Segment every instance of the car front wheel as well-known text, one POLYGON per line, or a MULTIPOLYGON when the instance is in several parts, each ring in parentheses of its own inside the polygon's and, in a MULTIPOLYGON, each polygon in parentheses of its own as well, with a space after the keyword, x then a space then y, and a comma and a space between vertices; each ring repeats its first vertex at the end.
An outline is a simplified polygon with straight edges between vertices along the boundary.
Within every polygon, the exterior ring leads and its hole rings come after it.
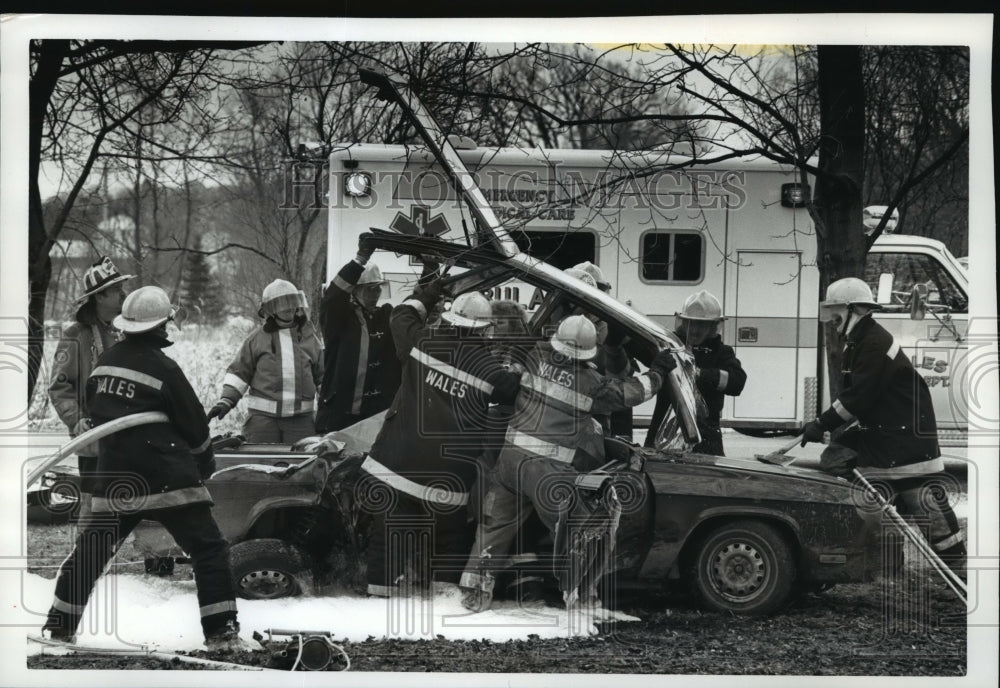
POLYGON ((230 549, 230 562, 232 577, 237 596, 246 599, 274 599, 299 595, 302 589, 299 578, 308 568, 308 557, 297 548, 289 543, 278 539, 254 539, 235 544, 230 549))
POLYGON ((786 602, 790 595, 795 577, 795 564, 789 545, 774 527, 759 521, 744 521, 725 524, 714 529, 702 540, 694 558, 692 581, 696 590, 707 606, 713 610, 750 615, 763 615, 773 612, 786 602))

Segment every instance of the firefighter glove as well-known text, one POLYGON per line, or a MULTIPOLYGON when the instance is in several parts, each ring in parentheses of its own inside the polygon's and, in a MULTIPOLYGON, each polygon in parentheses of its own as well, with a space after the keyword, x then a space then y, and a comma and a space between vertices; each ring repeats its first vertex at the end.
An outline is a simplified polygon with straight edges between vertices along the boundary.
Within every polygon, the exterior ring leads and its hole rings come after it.
POLYGON ((698 371, 696 378, 697 385, 702 392, 715 391, 719 391, 720 375, 720 370, 715 368, 703 368, 698 371))
POLYGON ((801 431, 802 439, 800 446, 804 447, 807 443, 812 442, 822 443, 824 437, 825 429, 818 419, 816 419, 804 425, 801 431))
POLYGON ((820 459, 820 469, 830 474, 844 478, 850 477, 857 464, 857 453, 846 447, 836 444, 832 444, 822 451, 820 459))
POLYGON ((216 470, 216 463, 214 457, 214 452, 211 446, 195 456, 198 465, 199 477, 203 480, 207 480, 213 475, 216 470))
POLYGON ((222 399, 211 408, 207 415, 208 420, 212 420, 214 418, 223 419, 233 407, 233 404, 228 400, 222 399))
POLYGON ((421 302, 426 308, 428 313, 432 312, 435 305, 440 301, 444 294, 444 290, 440 280, 435 279, 415 290, 414 294, 414 298, 421 302))
POLYGON ((370 245, 361 237, 359 239, 358 250, 356 258, 359 263, 363 265, 367 263, 367 262, 375 252, 375 247, 370 245))
POLYGON ((93 425, 90 418, 85 417, 81 417, 75 424, 72 430, 72 436, 75 437, 84 433, 93 428, 93 425))
POLYGON ((677 365, 676 359, 669 350, 663 350, 656 355, 650 365, 650 370, 659 373, 664 380, 667 376, 677 365))

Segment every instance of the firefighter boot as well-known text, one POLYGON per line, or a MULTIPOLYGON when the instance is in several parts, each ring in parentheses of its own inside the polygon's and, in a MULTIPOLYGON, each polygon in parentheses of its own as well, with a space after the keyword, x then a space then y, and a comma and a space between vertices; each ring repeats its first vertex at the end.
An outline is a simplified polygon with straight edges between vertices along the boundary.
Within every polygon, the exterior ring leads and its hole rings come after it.
POLYGON ((205 646, 209 652, 230 653, 251 652, 253 647, 239 636, 240 625, 237 621, 230 619, 222 626, 206 634, 205 639, 205 646))
POLYGON ((41 635, 51 640, 71 644, 76 642, 75 630, 79 622, 79 617, 53 609, 50 610, 45 624, 41 630, 41 635))
POLYGON ((486 611, 491 607, 495 582, 495 578, 489 570, 489 564, 492 559, 491 546, 486 546, 480 553, 478 563, 474 570, 466 570, 462 575, 459 582, 460 589, 463 593, 462 606, 475 613, 486 611))
POLYGON ((475 613, 479 613, 490 609, 492 602, 493 592, 495 581, 492 575, 487 573, 480 576, 478 583, 472 586, 463 585, 469 580, 465 577, 469 574, 463 575, 463 584, 459 586, 463 593, 462 604, 465 608, 475 613))

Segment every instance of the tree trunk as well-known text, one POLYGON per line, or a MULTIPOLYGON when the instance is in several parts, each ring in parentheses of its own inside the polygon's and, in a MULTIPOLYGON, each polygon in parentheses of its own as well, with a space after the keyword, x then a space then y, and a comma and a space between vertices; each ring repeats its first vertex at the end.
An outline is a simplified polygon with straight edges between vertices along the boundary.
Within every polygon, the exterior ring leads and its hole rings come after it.
POLYGON ((47 40, 39 55, 35 72, 31 77, 29 85, 29 157, 28 161, 29 205, 29 240, 28 252, 29 281, 28 342, 28 401, 32 398, 43 354, 45 306, 48 288, 51 280, 52 266, 49 254, 52 244, 46 229, 38 177, 40 168, 42 132, 46 110, 57 81, 60 68, 70 48, 69 40, 47 40))
MULTIPOLYGON (((862 230, 865 135, 865 95, 861 64, 861 54, 859 46, 818 46, 818 80, 820 107, 821 141, 819 156, 820 173, 817 177, 816 209, 817 217, 817 260, 820 270, 822 296, 830 283, 844 277, 862 277, 865 253, 865 237, 862 230)), ((842 344, 832 327, 827 326, 824 331, 826 344, 831 400, 839 393, 841 385, 842 344)))

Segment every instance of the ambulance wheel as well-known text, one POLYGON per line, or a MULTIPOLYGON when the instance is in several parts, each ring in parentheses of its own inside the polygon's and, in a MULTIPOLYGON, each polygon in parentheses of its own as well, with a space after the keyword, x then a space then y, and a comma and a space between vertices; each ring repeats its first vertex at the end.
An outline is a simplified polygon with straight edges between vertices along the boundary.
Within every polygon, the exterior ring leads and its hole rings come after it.
POLYGON ((295 546, 279 539, 254 539, 235 544, 230 549, 230 562, 232 578, 237 596, 246 599, 274 599, 300 595, 302 588, 299 578, 308 571, 308 557, 295 546))
POLYGON ((701 541, 694 556, 690 578, 696 591, 707 607, 717 611, 747 615, 766 615, 780 608, 788 599, 792 591, 795 578, 795 565, 791 549, 780 533, 773 527, 763 522, 751 520, 724 524, 709 532, 701 541))

